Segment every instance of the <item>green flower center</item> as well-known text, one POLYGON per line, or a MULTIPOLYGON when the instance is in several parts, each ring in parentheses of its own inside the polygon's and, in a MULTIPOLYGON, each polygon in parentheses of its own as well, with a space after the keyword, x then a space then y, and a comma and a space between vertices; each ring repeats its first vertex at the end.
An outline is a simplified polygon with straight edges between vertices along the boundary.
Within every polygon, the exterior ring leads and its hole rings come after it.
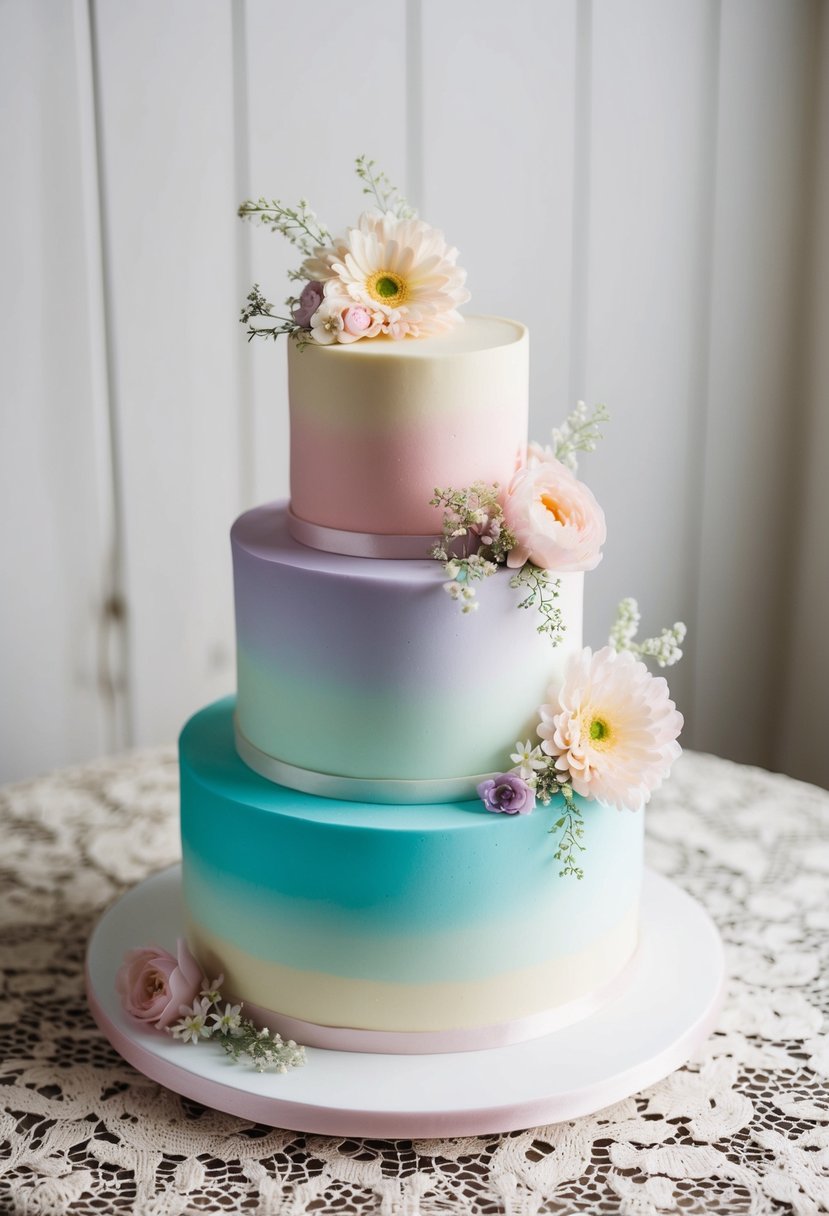
POLYGON ((366 281, 366 288, 370 296, 375 300, 389 305, 396 308, 403 304, 408 299, 409 289, 407 282, 394 271, 385 269, 374 272, 366 281))
POLYGON ((606 721, 600 718, 594 718, 590 724, 589 733, 591 741, 600 742, 604 741, 610 736, 610 729, 606 721))

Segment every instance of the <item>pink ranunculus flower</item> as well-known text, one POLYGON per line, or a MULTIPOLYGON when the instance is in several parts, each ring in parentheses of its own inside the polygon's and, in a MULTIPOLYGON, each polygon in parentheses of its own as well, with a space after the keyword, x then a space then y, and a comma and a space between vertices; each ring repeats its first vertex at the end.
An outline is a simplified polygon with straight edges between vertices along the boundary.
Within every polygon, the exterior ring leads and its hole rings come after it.
POLYGON ((539 567, 561 573, 593 570, 601 560, 601 548, 606 538, 606 527, 604 513, 589 488, 555 458, 539 459, 517 471, 508 487, 503 504, 505 522, 516 536, 517 544, 509 553, 507 565, 515 569, 529 561, 539 567))
POLYGON ((161 1029, 167 1028, 180 1017, 182 1006, 191 1006, 204 983, 202 972, 183 939, 178 939, 176 956, 158 947, 145 947, 128 951, 116 976, 116 988, 125 1011, 133 1017, 161 1029))
POLYGON ((551 690, 552 703, 541 706, 538 733, 544 753, 555 758, 555 768, 564 775, 577 794, 620 809, 640 810, 669 774, 672 764, 682 752, 677 741, 684 721, 671 699, 665 678, 653 676, 642 661, 629 652, 618 652, 608 645, 594 654, 588 647, 570 657, 562 686, 556 694, 551 690))

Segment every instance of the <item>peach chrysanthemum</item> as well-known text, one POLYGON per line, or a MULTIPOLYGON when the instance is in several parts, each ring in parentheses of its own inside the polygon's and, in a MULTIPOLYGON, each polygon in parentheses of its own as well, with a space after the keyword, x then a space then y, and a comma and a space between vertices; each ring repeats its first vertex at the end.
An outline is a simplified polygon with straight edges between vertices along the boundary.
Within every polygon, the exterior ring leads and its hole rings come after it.
POLYGON ((566 668, 564 683, 554 703, 541 706, 539 732, 543 752, 555 759, 555 766, 579 795, 621 809, 640 810, 668 775, 681 750, 676 741, 684 722, 671 699, 665 678, 652 676, 643 662, 629 652, 618 652, 608 646, 593 654, 589 647, 572 656, 566 668))
POLYGON ((385 319, 383 331, 392 337, 423 336, 443 331, 462 318, 456 309, 470 298, 464 286, 466 275, 456 264, 458 251, 449 246, 440 231, 415 218, 400 218, 392 213, 367 212, 361 216, 356 227, 349 229, 346 237, 335 242, 330 249, 319 248, 304 268, 325 284, 325 295, 345 296, 385 319))

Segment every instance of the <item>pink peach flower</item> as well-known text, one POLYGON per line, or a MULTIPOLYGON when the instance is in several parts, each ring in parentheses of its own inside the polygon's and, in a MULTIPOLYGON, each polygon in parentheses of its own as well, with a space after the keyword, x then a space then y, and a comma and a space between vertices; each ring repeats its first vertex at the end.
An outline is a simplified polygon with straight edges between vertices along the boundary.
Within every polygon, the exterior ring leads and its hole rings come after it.
POLYGON ((180 1017, 181 1007, 192 1005, 204 982, 202 972, 183 939, 177 939, 177 957, 158 947, 145 947, 128 951, 116 976, 116 987, 125 1011, 131 1016, 161 1029, 167 1028, 180 1017))
POLYGON ((562 573, 593 570, 601 560, 601 548, 607 536, 604 513, 589 488, 560 462, 553 458, 541 459, 534 453, 534 463, 519 469, 513 477, 503 503, 505 522, 516 536, 517 544, 509 553, 507 564, 514 569, 529 561, 541 568, 562 573))
POLYGON ((681 750, 676 741, 684 721, 671 699, 665 678, 652 676, 643 662, 628 651, 618 652, 608 645, 594 654, 587 647, 569 658, 561 691, 552 694, 552 703, 541 706, 538 733, 544 753, 555 758, 555 768, 565 776, 577 794, 620 809, 640 810, 668 775, 681 750))

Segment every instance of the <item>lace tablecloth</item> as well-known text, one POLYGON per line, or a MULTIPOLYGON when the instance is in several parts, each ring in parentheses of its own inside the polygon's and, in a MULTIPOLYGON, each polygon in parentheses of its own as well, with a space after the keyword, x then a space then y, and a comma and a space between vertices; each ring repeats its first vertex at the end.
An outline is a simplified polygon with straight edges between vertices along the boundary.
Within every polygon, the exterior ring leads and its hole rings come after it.
POLYGON ((619 1213, 642 1216, 664 1213, 815 1213, 829 1210, 829 1037, 822 1025, 829 1003, 829 793, 707 756, 686 755, 648 812, 648 861, 704 902, 724 935, 731 979, 718 1030, 692 1064, 637 1096, 580 1120, 506 1135, 436 1141, 364 1141, 319 1137, 263 1127, 200 1107, 149 1082, 121 1061, 94 1025, 84 999, 83 962, 86 939, 102 909, 133 884, 178 858, 177 773, 173 751, 159 750, 90 765, 8 789, 0 797, 0 951, 3 973, 0 1007, 0 1213, 87 1216, 126 1212, 149 1216, 226 1212, 289 1216, 306 1211, 414 1216, 447 1214, 619 1213))

